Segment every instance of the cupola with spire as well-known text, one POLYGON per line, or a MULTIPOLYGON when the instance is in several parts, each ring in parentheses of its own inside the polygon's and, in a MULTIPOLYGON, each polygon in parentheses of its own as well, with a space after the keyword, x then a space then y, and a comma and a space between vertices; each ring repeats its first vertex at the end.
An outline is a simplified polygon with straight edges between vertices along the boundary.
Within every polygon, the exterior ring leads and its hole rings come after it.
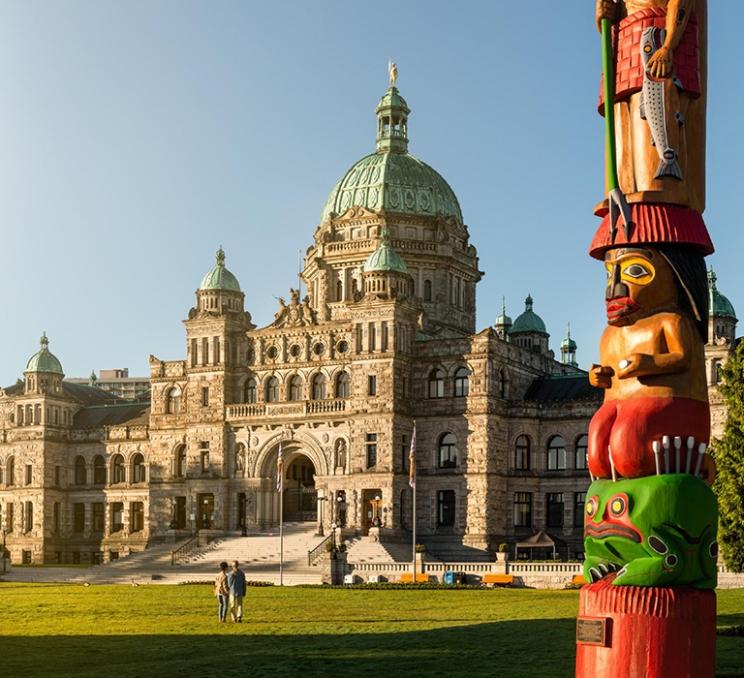
POLYGON ((225 253, 221 245, 216 254, 216 261, 214 266, 203 278, 197 292, 197 311, 213 314, 220 314, 228 312, 242 312, 244 297, 237 279, 225 266, 225 253))
POLYGON ((717 287, 717 276, 712 267, 708 270, 709 313, 708 340, 711 344, 724 342, 733 345, 735 341, 735 337, 737 321, 735 310, 729 299, 720 292, 717 287))
POLYGON ((549 335, 547 332, 545 324, 541 317, 534 312, 533 307, 534 304, 532 296, 528 294, 525 300, 525 311, 516 318, 510 332, 510 340, 517 345, 527 348, 537 353, 541 353, 547 355, 549 350, 548 345, 549 335))
POLYGON ((561 362, 564 364, 575 367, 579 367, 576 359, 577 343, 571 338, 570 322, 567 328, 567 335, 560 344, 561 362))
POLYGON ((512 327, 512 319, 506 314, 505 297, 502 297, 502 304, 501 311, 498 317, 497 317, 494 325, 497 335, 501 340, 508 341, 510 332, 512 327))
POLYGON ((363 268, 364 292, 367 297, 404 299, 412 296, 412 279, 407 270, 406 264, 390 243, 389 232, 386 227, 382 229, 378 246, 366 261, 363 268))
POLYGON ((61 386, 64 373, 60 362, 56 356, 49 351, 49 340, 44 332, 40 340, 40 349, 28 361, 24 372, 25 382, 25 393, 57 393, 61 391, 61 386))

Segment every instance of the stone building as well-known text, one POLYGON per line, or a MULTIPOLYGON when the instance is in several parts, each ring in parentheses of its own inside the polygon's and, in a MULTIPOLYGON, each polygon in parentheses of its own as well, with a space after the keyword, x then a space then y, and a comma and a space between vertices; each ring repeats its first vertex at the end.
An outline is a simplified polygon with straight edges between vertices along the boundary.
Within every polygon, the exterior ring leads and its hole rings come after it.
POLYGON ((377 106, 376 151, 354 163, 332 190, 305 256, 302 280, 308 294, 292 288, 269 325, 257 328, 246 309, 246 299, 220 248, 214 267, 202 279, 185 323, 185 359, 169 361, 150 356, 151 402, 124 402, 94 385, 68 383, 44 336, 41 348, 28 362, 23 381, 0 391, 0 518, 14 562, 83 562, 113 559, 155 542, 187 536, 196 530, 221 534, 267 528, 278 521, 277 456, 283 450, 284 514, 287 521, 316 521, 320 532, 334 524, 362 534, 379 525, 382 540, 409 539, 412 511, 408 453, 416 426, 417 535, 435 554, 485 556, 503 542, 512 544, 544 528, 557 542, 561 556, 580 556, 586 486, 587 424, 601 397, 576 365, 576 345, 569 334, 560 346, 561 360, 555 360, 546 327, 528 295, 524 311, 512 323, 503 305, 494 325, 477 331, 475 318, 476 288, 482 272, 455 194, 438 172, 408 153, 408 104, 392 86, 377 106))

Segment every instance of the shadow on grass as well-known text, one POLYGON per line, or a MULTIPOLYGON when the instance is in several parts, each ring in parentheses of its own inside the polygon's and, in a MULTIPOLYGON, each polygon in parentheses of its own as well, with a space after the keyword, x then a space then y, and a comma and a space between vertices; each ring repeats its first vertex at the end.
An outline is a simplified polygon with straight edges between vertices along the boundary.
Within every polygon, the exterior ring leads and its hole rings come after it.
POLYGON ((131 635, 7 637, 0 638, 3 674, 20 677, 39 676, 111 676, 131 678, 137 676, 298 676, 341 675, 392 678, 399 676, 480 676, 507 675, 513 678, 535 676, 556 678, 574 676, 574 620, 542 620, 507 621, 402 633, 328 634, 260 635, 260 625, 244 624, 240 633, 201 635, 131 635))

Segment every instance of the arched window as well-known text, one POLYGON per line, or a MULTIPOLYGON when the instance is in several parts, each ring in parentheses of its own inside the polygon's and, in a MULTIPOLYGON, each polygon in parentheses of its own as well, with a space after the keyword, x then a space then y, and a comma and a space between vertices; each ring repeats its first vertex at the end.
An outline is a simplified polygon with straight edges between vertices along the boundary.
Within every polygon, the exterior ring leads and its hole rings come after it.
POLYGON ((549 440, 547 454, 547 466, 548 470, 562 470, 566 469, 566 445, 562 436, 556 435, 549 440))
POLYGON ((431 280, 424 280, 424 301, 428 302, 432 302, 432 284, 431 280))
POLYGON ((245 382, 244 391, 244 403, 256 403, 257 397, 256 380, 251 377, 245 382))
POLYGON ((587 468, 588 437, 588 435, 584 434, 577 438, 575 446, 575 468, 579 470, 583 470, 587 468))
POLYGON ((6 484, 9 486, 13 486, 15 483, 15 461, 13 456, 10 456, 7 461, 6 478, 6 484))
POLYGON ((179 414, 181 405, 181 389, 177 385, 167 390, 166 395, 166 414, 179 414))
POLYGON ((81 456, 76 456, 74 464, 74 481, 75 485, 85 485, 87 481, 87 473, 85 459, 81 456))
POLYGON ((530 438, 525 435, 519 435, 515 442, 515 470, 529 470, 531 467, 531 445, 530 438))
POLYGON ((341 279, 337 279, 336 284, 336 300, 338 301, 342 301, 343 299, 343 286, 342 281, 341 279))
POLYGON ((33 530, 33 501, 26 501, 25 504, 24 529, 24 533, 27 533, 33 530))
POLYGON ((350 398, 350 377, 349 372, 343 371, 338 374, 336 381, 336 398, 350 398))
POLYGON ((112 460, 112 482, 113 484, 125 482, 126 478, 125 473, 125 466, 124 457, 120 454, 116 454, 112 460))
POLYGON ((299 375, 294 375, 289 379, 288 388, 288 400, 293 401, 297 401, 302 400, 302 381, 299 375))
POLYGON ((93 462, 93 481, 95 485, 105 485, 106 479, 106 470, 104 457, 101 455, 95 455, 93 462))
POLYGON ((501 368, 498 373, 498 393, 499 397, 503 399, 507 398, 508 390, 508 375, 505 369, 501 368))
POLYGON ((714 366, 714 383, 719 384, 723 379, 723 366, 721 361, 715 361, 714 366))
POLYGON ((325 375, 322 373, 318 373, 313 377, 312 384, 312 400, 321 400, 326 398, 326 383, 327 383, 325 375))
POLYGON ((146 481, 146 469, 144 457, 141 453, 136 453, 132 459, 131 479, 133 483, 142 483, 146 481))
POLYGON ((461 367, 456 370, 454 377, 454 393, 455 397, 466 397, 469 393, 469 374, 467 368, 461 367))
POLYGON ((184 478, 186 474, 186 445, 181 445, 176 449, 175 456, 175 464, 174 473, 175 477, 180 478, 184 478))
POLYGON ((428 382, 428 398, 440 398, 444 397, 444 381, 445 375, 443 370, 439 368, 436 368, 429 373, 428 382))
POLYGON ((444 434, 440 437, 438 449, 438 468, 455 468, 457 464, 457 455, 456 440, 455 435, 449 432, 444 434))
POLYGON ((268 378, 266 383, 265 394, 265 398, 266 402, 275 402, 279 400, 279 381, 274 375, 268 378))

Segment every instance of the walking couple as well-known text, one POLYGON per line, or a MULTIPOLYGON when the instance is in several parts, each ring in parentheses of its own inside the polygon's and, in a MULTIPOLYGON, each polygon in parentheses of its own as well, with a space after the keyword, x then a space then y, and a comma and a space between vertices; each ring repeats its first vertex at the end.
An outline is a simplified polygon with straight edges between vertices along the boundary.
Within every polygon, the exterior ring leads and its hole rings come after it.
POLYGON ((229 605, 232 622, 242 623, 243 601, 246 591, 246 580, 245 573, 239 568, 239 564, 236 559, 232 564, 232 569, 228 573, 228 564, 224 561, 220 563, 220 572, 215 581, 215 593, 219 603, 218 613, 220 622, 225 622, 229 605))

